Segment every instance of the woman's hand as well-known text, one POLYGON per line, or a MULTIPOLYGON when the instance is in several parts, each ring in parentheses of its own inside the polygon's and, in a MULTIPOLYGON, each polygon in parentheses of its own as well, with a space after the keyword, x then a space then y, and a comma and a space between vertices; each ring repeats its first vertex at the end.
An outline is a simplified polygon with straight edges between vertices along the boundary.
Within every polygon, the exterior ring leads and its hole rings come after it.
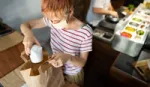
POLYGON ((114 16, 115 17, 119 17, 117 12, 115 11, 110 11, 110 15, 114 16))
POLYGON ((29 36, 25 36, 23 42, 25 51, 27 55, 30 55, 30 50, 33 44, 35 44, 40 45, 40 44, 36 38, 34 36, 30 35, 29 36))
POLYGON ((40 46, 40 44, 34 36, 31 30, 32 29, 36 29, 46 27, 46 26, 43 20, 43 16, 42 18, 28 21, 22 24, 21 25, 20 27, 21 31, 25 37, 24 38, 23 42, 25 49, 26 54, 29 55, 30 54, 30 50, 33 44, 36 44, 40 46))
POLYGON ((70 58, 71 60, 72 55, 61 53, 55 53, 57 54, 53 54, 50 58, 50 61, 47 61, 55 67, 60 67, 64 65, 70 58))

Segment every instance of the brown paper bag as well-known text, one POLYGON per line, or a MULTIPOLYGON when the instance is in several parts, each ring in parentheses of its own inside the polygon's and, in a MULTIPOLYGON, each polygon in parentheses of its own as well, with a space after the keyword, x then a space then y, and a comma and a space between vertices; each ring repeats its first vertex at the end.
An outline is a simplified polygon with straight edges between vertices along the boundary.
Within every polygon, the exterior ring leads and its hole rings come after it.
POLYGON ((43 53, 44 57, 43 55, 44 60, 40 63, 36 64, 34 64, 29 60, 28 62, 26 59, 24 55, 25 55, 25 53, 24 51, 21 55, 21 57, 26 63, 22 66, 21 71, 20 71, 25 81, 28 86, 29 87, 62 87, 60 86, 64 85, 64 80, 63 73, 61 68, 55 68, 53 67, 49 64, 44 63, 48 60, 48 54, 43 53))
MULTIPOLYGON (((0 78, 0 83, 5 87, 21 87, 24 83, 25 85, 25 83, 21 76, 20 71, 21 66, 17 68, 2 78, 0 78)), ((1 87, 1 86, 0 85, 0 87, 1 87)))

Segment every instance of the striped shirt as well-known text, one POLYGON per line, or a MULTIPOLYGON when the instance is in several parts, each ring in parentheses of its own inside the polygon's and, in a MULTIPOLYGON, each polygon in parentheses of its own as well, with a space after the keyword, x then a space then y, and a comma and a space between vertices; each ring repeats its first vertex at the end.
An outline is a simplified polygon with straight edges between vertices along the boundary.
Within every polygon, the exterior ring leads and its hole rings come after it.
MULTIPOLYGON (((74 30, 68 30, 60 29, 56 29, 47 18, 44 17, 43 19, 45 24, 50 27, 51 27, 51 34, 50 32, 51 39, 50 46, 51 44, 52 52, 55 53, 53 54, 62 52, 68 54, 69 54, 73 56, 78 56, 83 52, 87 52, 92 51, 92 30, 89 25, 86 25, 81 28, 82 29, 74 30)), ((64 73, 70 75, 74 75, 81 71, 82 68, 79 67, 74 65, 70 62, 68 61, 64 66, 65 68, 64 73)))

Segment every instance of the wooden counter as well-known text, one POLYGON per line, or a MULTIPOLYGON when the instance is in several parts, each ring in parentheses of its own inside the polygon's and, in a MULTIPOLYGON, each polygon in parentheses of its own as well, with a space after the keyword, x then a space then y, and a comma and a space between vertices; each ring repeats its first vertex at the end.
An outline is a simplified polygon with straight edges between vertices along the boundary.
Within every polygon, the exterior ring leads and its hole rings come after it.
MULTIPOLYGON (((20 38, 19 44, 18 42, 17 45, 12 46, 2 51, 0 51, 0 78, 1 78, 7 74, 12 71, 16 68, 22 64, 23 64, 23 61, 20 57, 20 55, 23 50, 23 44, 20 42, 22 42, 20 38)), ((10 43, 18 40, 14 37, 8 38, 9 40, 8 41, 10 42, 5 42, 5 44, 12 44, 10 43)), ((0 41, 4 40, 7 41, 6 38, 0 37, 0 41)), ((5 46, 3 45, 0 47, 2 48, 5 46)))

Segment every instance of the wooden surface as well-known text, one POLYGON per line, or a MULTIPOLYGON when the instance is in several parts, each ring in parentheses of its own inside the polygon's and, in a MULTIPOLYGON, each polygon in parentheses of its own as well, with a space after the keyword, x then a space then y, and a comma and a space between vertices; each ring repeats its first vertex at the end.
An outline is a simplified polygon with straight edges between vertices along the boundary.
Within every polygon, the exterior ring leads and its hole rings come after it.
POLYGON ((0 78, 4 76, 19 66, 24 63, 22 59, 21 60, 20 55, 23 50, 23 44, 21 43, 4 51, 0 52, 0 78))
MULTIPOLYGON (((0 83, 5 87, 20 87, 25 84, 24 80, 20 72, 20 70, 22 66, 23 65, 20 66, 8 74, 4 76, 4 77, 0 79, 0 83), (15 78, 15 79, 14 80, 14 78, 15 78)), ((1 87, 1 86, 0 85, 0 87, 1 87)))
POLYGON ((9 48, 14 46, 22 42, 23 41, 23 37, 19 32, 15 31, 13 32, 8 34, 4 36, 0 37, 0 52, 8 49, 9 48))

